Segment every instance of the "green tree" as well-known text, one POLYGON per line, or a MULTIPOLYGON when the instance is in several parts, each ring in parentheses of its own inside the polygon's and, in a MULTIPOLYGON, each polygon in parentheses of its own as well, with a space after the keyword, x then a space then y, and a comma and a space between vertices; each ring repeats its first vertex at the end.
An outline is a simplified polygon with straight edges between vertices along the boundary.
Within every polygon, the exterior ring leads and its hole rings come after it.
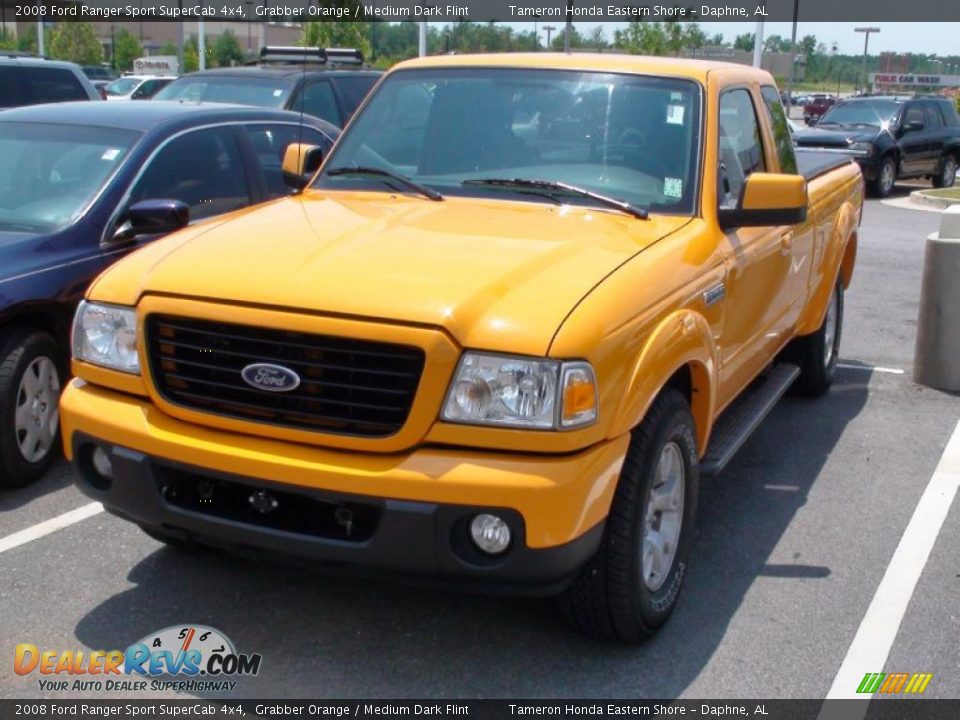
POLYGON ((178 52, 177 44, 172 41, 168 40, 163 45, 160 50, 160 55, 169 56, 177 56, 178 52))
POLYGON ((121 28, 115 32, 113 39, 114 43, 113 60, 114 69, 121 71, 131 70, 135 60, 143 55, 143 49, 138 39, 125 28, 121 28))
POLYGON ((798 43, 802 51, 808 56, 813 55, 817 49, 817 41, 815 35, 806 35, 798 43))
POLYGON ((103 48, 96 36, 93 25, 88 22, 63 22, 58 24, 51 34, 48 50, 50 57, 88 65, 99 64, 103 59, 103 48))
POLYGON ((184 45, 182 73, 196 72, 199 68, 199 58, 197 44, 195 39, 191 37, 184 45))
POLYGON ((605 31, 602 25, 597 25, 590 34, 590 46, 599 51, 608 45, 605 31))
POLYGON ((683 48, 700 48, 708 44, 722 44, 722 35, 720 35, 720 42, 715 43, 711 43, 706 34, 697 23, 688 23, 683 30, 683 48))
MULTIPOLYGON (((304 46, 311 47, 338 47, 357 48, 367 57, 370 52, 370 30, 368 22, 327 21, 322 22, 312 21, 306 23, 302 41, 304 46)), ((378 30, 382 29, 382 25, 378 30)))
POLYGON ((242 49, 234 34, 230 31, 226 29, 217 39, 214 43, 212 49, 213 58, 217 66, 222 67, 228 67, 238 64, 242 64, 244 59, 244 54, 242 49))
POLYGON ((717 33, 711 37, 708 42, 709 45, 720 46, 724 45, 724 37, 722 33, 717 33))
POLYGON ((790 43, 779 35, 774 34, 769 36, 764 40, 763 47, 763 51, 774 53, 784 52, 788 50, 790 43))
POLYGON ((745 33, 737 36, 734 42, 734 48, 740 50, 750 52, 754 51, 755 37, 754 33, 745 33))

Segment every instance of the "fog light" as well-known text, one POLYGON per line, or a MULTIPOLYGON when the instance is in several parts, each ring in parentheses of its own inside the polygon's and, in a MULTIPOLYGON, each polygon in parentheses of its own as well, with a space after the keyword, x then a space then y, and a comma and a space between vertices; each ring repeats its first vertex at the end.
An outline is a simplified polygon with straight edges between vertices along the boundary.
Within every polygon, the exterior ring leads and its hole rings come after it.
POLYGON ((94 450, 92 454, 92 464, 97 473, 103 478, 108 479, 112 479, 112 464, 109 456, 104 449, 98 446, 94 450))
POLYGON ((504 552, 510 544, 511 534, 508 525, 500 518, 492 514, 484 513, 473 518, 470 524, 470 529, 472 540, 479 549, 489 554, 496 555, 504 552))

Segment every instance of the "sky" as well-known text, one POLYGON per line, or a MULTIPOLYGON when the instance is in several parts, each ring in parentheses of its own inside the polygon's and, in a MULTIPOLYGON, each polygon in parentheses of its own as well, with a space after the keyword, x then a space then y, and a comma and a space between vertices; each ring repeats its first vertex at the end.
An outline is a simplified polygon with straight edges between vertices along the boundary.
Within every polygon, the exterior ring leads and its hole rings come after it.
MULTIPOLYGON (((960 55, 960 23, 900 22, 865 22, 861 23, 819 22, 798 22, 797 39, 809 34, 814 35, 829 48, 834 40, 838 45, 838 52, 842 54, 859 54, 863 52, 864 34, 854 32, 855 27, 866 25, 881 28, 881 33, 870 35, 869 46, 870 54, 888 51, 902 53, 931 53, 944 56, 960 55)), ((756 22, 700 22, 701 26, 708 35, 723 33, 726 41, 731 41, 739 34, 756 31, 756 22)), ((790 38, 792 24, 788 22, 766 22, 764 29, 765 36, 775 34, 790 38)), ((584 23, 575 23, 578 32, 589 33, 596 25, 604 25, 608 39, 612 38, 613 30, 625 23, 584 23)), ((529 30, 530 23, 508 23, 518 29, 529 30)))

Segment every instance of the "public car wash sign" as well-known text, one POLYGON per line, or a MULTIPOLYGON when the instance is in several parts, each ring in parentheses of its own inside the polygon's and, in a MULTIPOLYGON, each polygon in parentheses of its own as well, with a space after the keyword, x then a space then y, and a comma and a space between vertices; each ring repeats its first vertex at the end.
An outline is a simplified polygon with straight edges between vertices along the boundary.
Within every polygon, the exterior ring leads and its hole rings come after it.
POLYGON ((893 73, 871 73, 870 78, 871 83, 875 85, 896 85, 929 87, 933 86, 940 87, 960 87, 960 75, 903 74, 893 73))

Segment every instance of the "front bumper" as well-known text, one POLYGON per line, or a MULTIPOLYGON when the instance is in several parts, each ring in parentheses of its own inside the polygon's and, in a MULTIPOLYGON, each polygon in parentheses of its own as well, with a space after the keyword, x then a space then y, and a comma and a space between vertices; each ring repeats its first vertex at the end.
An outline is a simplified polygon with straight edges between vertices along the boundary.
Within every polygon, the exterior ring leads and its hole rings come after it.
POLYGON ((404 455, 364 454, 330 450, 198 427, 165 415, 146 399, 111 391, 73 379, 62 397, 61 412, 66 452, 73 462, 78 487, 114 514, 160 532, 246 552, 287 555, 350 570, 370 569, 436 578, 446 582, 497 592, 551 593, 563 588, 580 566, 597 550, 629 438, 623 437, 575 454, 554 456, 421 448, 404 455), (514 540, 503 556, 487 557, 471 546, 467 526, 470 518, 482 511, 494 511, 508 522, 514 540), (94 444, 108 452, 114 470, 109 484, 96 477, 91 459, 94 444), (277 502, 277 510, 260 513, 246 500, 261 491, 277 502), (347 510, 353 527, 346 528, 347 510))

